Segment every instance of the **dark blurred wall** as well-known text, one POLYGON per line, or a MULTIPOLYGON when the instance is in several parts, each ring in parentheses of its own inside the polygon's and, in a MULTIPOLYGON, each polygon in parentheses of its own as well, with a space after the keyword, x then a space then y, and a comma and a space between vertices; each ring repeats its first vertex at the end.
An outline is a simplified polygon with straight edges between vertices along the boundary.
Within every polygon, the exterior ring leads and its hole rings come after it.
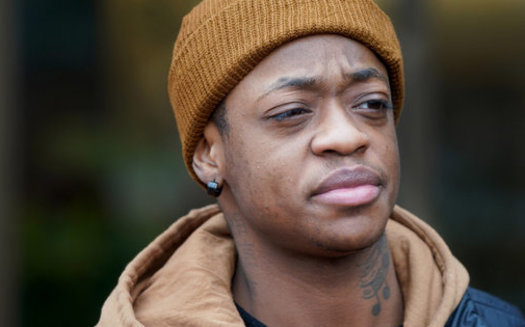
POLYGON ((439 160, 436 198, 438 205, 438 216, 445 218, 442 226, 445 234, 451 241, 450 246, 471 272, 472 285, 489 290, 525 309, 525 188, 525 96, 525 66, 522 62, 525 56, 525 2, 509 0, 501 1, 486 1, 449 1, 441 6, 432 6, 436 14, 432 19, 435 42, 432 49, 435 59, 438 96, 436 104, 441 133, 438 151, 439 160))
MULTIPOLYGON (((184 171, 176 127, 167 97, 166 83, 172 48, 182 16, 198 1, 178 0, 137 1, 121 0, 92 1, 26 0, 17 2, 4 0, 0 9, 0 22, 12 27, 0 30, 0 99, 1 113, 0 168, 0 261, 9 268, 0 270, 1 298, 21 298, 1 307, 0 325, 43 326, 94 325, 105 298, 109 294, 125 264, 156 235, 191 208, 212 202, 184 171), (19 238, 19 251, 14 245, 19 238)), ((402 162, 401 204, 433 224, 470 272, 473 285, 499 295, 525 309, 525 193, 525 121, 525 66, 521 62, 525 56, 525 2, 518 0, 464 0, 460 1, 384 0, 379 4, 391 14, 404 50, 407 83, 406 104, 398 129, 402 162)))
POLYGON ((525 66, 521 62, 525 56, 525 1, 429 1, 403 0, 388 3, 401 39, 406 63, 407 99, 402 118, 398 128, 402 161, 402 182, 399 202, 431 222, 448 242, 452 250, 470 271, 472 285, 494 293, 525 308, 525 220, 525 192, 522 186, 525 182, 525 75, 525 66))
POLYGON ((0 0, 0 326, 16 326, 18 322, 18 294, 19 290, 18 265, 18 239, 17 229, 18 217, 16 213, 16 206, 18 199, 18 173, 16 169, 17 161, 16 139, 18 132, 18 112, 16 108, 18 87, 17 87, 19 74, 16 42, 17 34, 17 9, 14 2, 9 0, 0 0))
POLYGON ((18 145, 22 149, 20 167, 22 174, 23 201, 21 225, 22 254, 21 321, 23 326, 71 326, 92 324, 98 310, 93 304, 99 302, 100 296, 96 290, 104 284, 103 274, 111 253, 102 248, 105 223, 104 209, 99 190, 103 188, 96 161, 100 156, 91 146, 101 125, 105 122, 100 80, 98 27, 96 3, 89 1, 66 1, 54 0, 46 1, 29 0, 19 2, 22 34, 20 41, 22 72, 21 114, 24 126, 18 145), (89 130, 89 139, 80 139, 89 130))

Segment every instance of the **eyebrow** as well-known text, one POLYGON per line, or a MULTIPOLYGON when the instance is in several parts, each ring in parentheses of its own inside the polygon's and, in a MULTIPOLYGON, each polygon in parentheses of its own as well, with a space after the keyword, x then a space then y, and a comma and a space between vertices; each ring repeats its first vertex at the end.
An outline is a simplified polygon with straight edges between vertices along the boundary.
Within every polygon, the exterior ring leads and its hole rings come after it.
MULTIPOLYGON (((305 89, 314 87, 316 85, 320 83, 320 79, 315 77, 281 77, 275 82, 270 85, 262 95, 258 97, 258 101, 265 97, 269 94, 276 91, 286 88, 292 87, 293 88, 301 88, 305 89)), ((382 73, 373 67, 369 67, 355 72, 349 73, 344 73, 344 79, 351 82, 364 82, 371 79, 378 79, 383 81, 389 84, 388 78, 382 73)))
POLYGON ((345 79, 351 80, 352 81, 363 82, 373 78, 381 80, 387 83, 388 85, 389 81, 388 78, 382 73, 378 70, 375 68, 372 67, 364 69, 351 73, 344 74, 345 79))
POLYGON ((264 93, 257 99, 259 100, 271 93, 281 89, 290 87, 297 88, 310 88, 314 86, 319 83, 318 79, 314 77, 281 77, 275 82, 270 85, 264 93))

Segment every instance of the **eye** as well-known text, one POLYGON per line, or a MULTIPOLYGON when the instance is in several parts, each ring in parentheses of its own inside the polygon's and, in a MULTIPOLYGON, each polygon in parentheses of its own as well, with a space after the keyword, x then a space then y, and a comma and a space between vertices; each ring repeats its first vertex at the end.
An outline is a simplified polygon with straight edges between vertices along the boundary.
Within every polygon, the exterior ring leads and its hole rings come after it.
POLYGON ((279 122, 283 121, 283 120, 292 118, 309 112, 307 109, 301 108, 293 108, 277 114, 270 116, 269 118, 273 119, 279 122))
POLYGON ((376 111, 387 111, 385 110, 393 109, 393 105, 389 102, 384 100, 376 99, 372 100, 369 100, 360 104, 355 107, 357 109, 365 109, 376 111))

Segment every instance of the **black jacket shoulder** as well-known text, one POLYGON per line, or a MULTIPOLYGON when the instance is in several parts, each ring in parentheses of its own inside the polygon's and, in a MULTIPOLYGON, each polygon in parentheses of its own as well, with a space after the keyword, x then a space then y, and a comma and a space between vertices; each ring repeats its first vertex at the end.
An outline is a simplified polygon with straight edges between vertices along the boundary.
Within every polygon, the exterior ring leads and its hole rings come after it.
POLYGON ((469 287, 465 293, 460 303, 447 322, 445 327, 525 327, 525 320, 519 309, 494 296, 476 289, 469 287))

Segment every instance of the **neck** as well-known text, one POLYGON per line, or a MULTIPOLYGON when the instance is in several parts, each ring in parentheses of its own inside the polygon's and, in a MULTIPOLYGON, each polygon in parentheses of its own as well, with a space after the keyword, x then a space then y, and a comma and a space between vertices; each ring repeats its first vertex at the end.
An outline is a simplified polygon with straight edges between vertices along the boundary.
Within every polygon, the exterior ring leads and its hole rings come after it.
POLYGON ((335 258, 324 258, 300 256, 264 249, 243 243, 242 238, 236 240, 239 257, 233 282, 234 297, 238 304, 264 323, 271 327, 288 326, 337 326, 341 325, 370 326, 398 326, 402 323, 403 313, 402 299, 385 234, 371 246, 351 255, 335 258))

